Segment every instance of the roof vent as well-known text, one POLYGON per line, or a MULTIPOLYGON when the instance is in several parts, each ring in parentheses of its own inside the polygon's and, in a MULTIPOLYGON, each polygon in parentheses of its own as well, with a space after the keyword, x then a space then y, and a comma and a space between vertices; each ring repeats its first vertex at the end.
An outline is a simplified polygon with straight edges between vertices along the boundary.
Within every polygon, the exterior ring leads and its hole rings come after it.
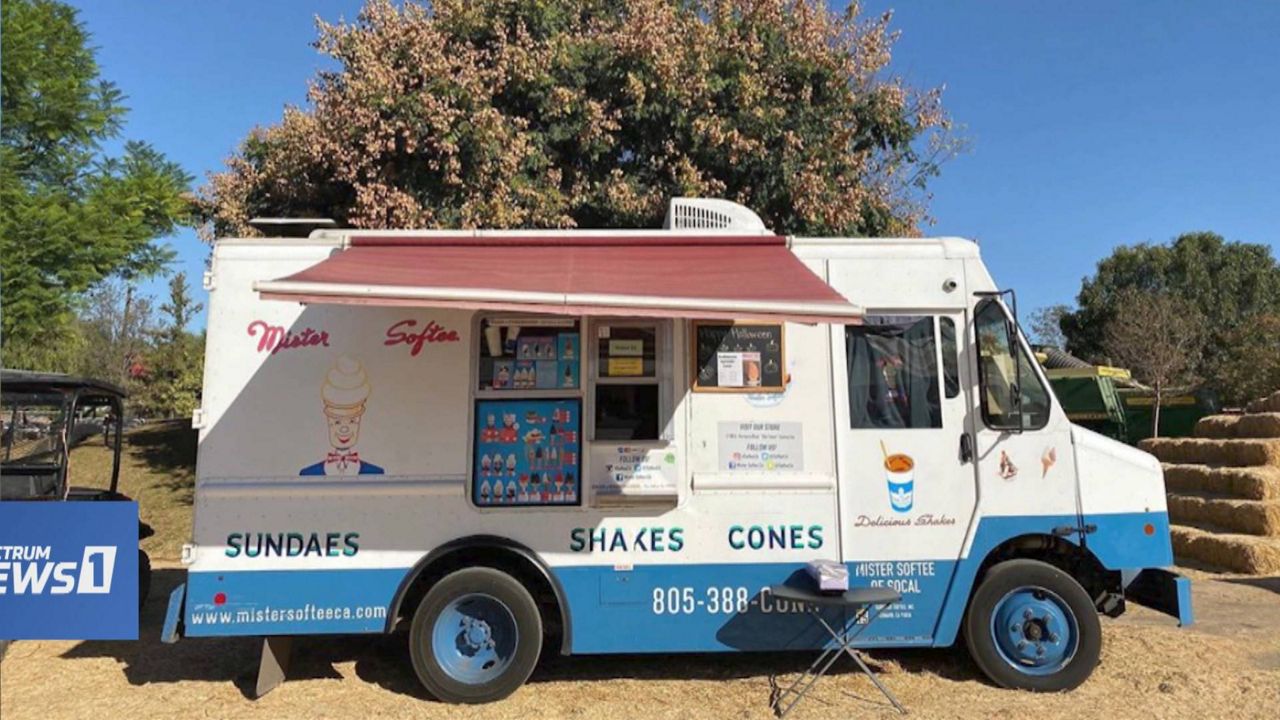
POLYGON ((670 202, 669 209, 664 222, 664 229, 673 230, 726 230, 757 232, 768 231, 763 222, 754 212, 739 204, 721 199, 691 198, 673 198, 670 202))
POLYGON ((313 230, 332 229, 339 227, 335 220, 327 218, 270 218, 258 217, 250 220, 248 224, 255 229, 270 237, 308 237, 313 230))

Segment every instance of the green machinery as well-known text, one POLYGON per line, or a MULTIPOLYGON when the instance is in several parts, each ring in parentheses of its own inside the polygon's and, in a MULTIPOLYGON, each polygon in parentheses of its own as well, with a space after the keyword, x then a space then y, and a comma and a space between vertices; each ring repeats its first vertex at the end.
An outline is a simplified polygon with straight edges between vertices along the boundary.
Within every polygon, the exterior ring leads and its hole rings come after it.
MULTIPOLYGON (((1055 394, 1072 422, 1113 438, 1132 444, 1151 436, 1152 409, 1154 405, 1154 391, 1133 381, 1128 369, 1090 365, 1054 348, 1041 348, 1037 353, 1055 394)), ((1177 389, 1165 395, 1161 405, 1160 435, 1170 437, 1190 436, 1198 419, 1219 410, 1216 398, 1202 390, 1177 389)))

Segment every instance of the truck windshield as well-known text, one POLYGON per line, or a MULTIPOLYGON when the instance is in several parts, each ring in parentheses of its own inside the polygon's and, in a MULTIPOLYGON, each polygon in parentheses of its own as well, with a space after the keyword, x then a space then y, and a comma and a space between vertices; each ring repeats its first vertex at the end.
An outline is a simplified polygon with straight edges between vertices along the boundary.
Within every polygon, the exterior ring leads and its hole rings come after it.
POLYGON ((1001 304, 991 299, 980 302, 976 308, 975 325, 979 354, 979 377, 981 385, 982 416, 986 425, 994 429, 1014 429, 1031 430, 1043 428, 1048 422, 1050 405, 1049 396, 1022 344, 1017 339, 1013 323, 1001 304))

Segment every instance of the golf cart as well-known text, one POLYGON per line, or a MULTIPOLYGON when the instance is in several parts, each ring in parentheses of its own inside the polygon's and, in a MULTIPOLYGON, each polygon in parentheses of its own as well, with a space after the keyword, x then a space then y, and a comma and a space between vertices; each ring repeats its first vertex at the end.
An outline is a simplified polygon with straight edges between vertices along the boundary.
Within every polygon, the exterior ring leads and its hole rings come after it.
MULTIPOLYGON (((2 369, 0 373, 0 501, 127 501, 131 499, 117 491, 122 445, 124 389, 102 381, 65 375, 2 369), (72 486, 69 479, 72 452, 75 448, 99 441, 104 442, 111 453, 110 475, 91 486, 72 486)), ((145 602, 151 582, 149 557, 139 548, 139 605, 145 602)), ((154 535, 152 528, 139 521, 139 540, 154 535)))

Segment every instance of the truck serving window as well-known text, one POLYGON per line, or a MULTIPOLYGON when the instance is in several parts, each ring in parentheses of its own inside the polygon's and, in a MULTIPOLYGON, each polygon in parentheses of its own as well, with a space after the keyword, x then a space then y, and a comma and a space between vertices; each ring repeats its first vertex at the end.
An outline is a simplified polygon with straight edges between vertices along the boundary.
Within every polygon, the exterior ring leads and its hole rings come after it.
POLYGON ((1017 342, 1013 324, 1001 305, 993 300, 984 300, 976 307, 975 324, 979 355, 979 373, 982 415, 986 426, 995 429, 1015 429, 1019 428, 1018 415, 1021 414, 1021 429, 1030 430, 1043 428, 1048 422, 1050 404, 1048 394, 1022 344, 1017 342), (1013 350, 1016 346, 1017 351, 1015 364, 1013 350))
POLYGON ((905 429, 942 427, 940 400, 937 342, 934 316, 867 316, 863 325, 845 326, 851 428, 892 428, 905 429))
POLYGON ((658 369, 658 327, 656 323, 601 323, 596 326, 596 349, 594 381, 594 440, 628 441, 658 440, 660 435, 660 385, 658 369))
POLYGON ((472 503, 481 507, 576 506, 582 503, 581 463, 583 402, 581 376, 583 354, 579 319, 537 316, 482 317, 473 397, 474 401, 474 426, 471 480, 472 503))

